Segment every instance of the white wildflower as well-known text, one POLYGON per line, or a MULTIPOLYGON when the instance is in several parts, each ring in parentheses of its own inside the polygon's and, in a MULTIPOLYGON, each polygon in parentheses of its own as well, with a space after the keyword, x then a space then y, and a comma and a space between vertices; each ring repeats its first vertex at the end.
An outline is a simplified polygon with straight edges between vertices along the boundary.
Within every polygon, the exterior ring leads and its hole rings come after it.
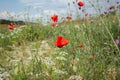
POLYGON ((77 25, 75 25, 75 28, 79 29, 80 27, 77 25))
POLYGON ((55 65, 55 64, 50 57, 45 57, 45 59, 43 59, 43 61, 47 66, 51 66, 55 65))
POLYGON ((61 55, 63 55, 63 56, 68 54, 68 53, 61 51, 63 52, 58 53, 61 55))
POLYGON ((48 41, 44 40, 40 43, 44 44, 47 43, 47 42, 48 41))
POLYGON ((1 36, 2 39, 6 37, 5 36, 1 36))
POLYGON ((53 68, 53 69, 56 74, 67 74, 65 75, 69 74, 65 71, 60 70, 55 68, 53 68))
POLYGON ((67 80, 82 80, 83 79, 82 76, 78 75, 72 75, 74 76, 69 76, 71 77, 67 80))
POLYGON ((66 61, 68 60, 64 57, 56 57, 57 60, 62 60, 66 61))
POLYGON ((3 79, 9 76, 9 73, 7 72, 2 72, 4 73, 0 74, 0 80, 5 80, 3 79))
POLYGON ((20 28, 24 28, 28 26, 27 25, 24 25, 20 26, 20 28))
POLYGON ((41 56, 48 51, 39 50, 38 54, 41 56))
POLYGON ((51 49, 49 45, 46 40, 43 40, 41 43, 41 44, 40 48, 45 49, 51 49))
POLYGON ((31 60, 32 60, 32 56, 31 56, 26 59, 31 60))

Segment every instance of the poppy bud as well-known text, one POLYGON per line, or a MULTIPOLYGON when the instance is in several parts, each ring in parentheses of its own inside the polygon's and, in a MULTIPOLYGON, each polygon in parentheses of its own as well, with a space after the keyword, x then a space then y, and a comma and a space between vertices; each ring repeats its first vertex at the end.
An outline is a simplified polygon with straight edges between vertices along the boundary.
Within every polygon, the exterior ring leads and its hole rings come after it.
POLYGON ((79 1, 78 3, 78 7, 79 6, 81 7, 85 5, 84 4, 82 1, 79 1))

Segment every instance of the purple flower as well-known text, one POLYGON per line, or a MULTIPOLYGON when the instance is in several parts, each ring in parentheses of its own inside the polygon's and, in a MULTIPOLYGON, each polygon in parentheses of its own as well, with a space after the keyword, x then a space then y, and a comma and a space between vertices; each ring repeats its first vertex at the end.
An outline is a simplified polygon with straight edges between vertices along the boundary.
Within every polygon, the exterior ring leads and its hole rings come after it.
POLYGON ((118 4, 119 4, 119 1, 115 2, 118 4))
POLYGON ((117 45, 120 44, 120 40, 118 39, 116 39, 115 42, 117 45))
POLYGON ((94 23, 94 20, 90 20, 91 23, 94 23))
POLYGON ((113 5, 109 7, 109 10, 111 10, 115 9, 115 5, 114 7, 113 5))
POLYGON ((75 1, 77 2, 78 0, 75 1))
POLYGON ((107 14, 108 12, 109 11, 104 11, 104 14, 107 14))
POLYGON ((79 10, 81 10, 81 7, 79 7, 79 10))

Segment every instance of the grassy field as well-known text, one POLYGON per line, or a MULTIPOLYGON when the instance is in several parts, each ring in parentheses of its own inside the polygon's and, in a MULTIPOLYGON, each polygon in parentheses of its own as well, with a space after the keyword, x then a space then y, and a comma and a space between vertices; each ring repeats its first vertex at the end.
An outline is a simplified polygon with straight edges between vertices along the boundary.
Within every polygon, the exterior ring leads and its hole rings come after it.
POLYGON ((0 80, 120 80, 120 26, 120 15, 118 14, 113 14, 109 13, 104 15, 95 17, 91 17, 83 20, 68 21, 65 23, 61 23, 57 25, 59 26, 54 27, 50 25, 42 26, 41 26, 37 24, 32 25, 28 24, 17 28, 10 32, 8 28, 6 28, 0 27, 0 80), (61 48, 55 46, 54 44, 55 40, 56 42, 57 36, 62 36, 69 40, 69 44, 61 48))

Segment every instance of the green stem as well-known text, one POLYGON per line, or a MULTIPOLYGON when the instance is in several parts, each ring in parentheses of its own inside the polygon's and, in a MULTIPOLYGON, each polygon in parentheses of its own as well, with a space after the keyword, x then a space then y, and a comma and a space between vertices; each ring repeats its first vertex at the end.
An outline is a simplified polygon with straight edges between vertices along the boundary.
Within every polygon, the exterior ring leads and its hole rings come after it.
POLYGON ((112 35, 107 27, 105 27, 112 40, 115 46, 119 53, 120 53, 120 51, 116 43, 115 42, 113 37, 112 36, 112 35))
POLYGON ((111 33, 108 28, 107 26, 106 28, 105 22, 104 24, 103 20, 101 20, 105 27, 107 31, 113 42, 115 46, 119 53, 120 55, 120 51, 116 43, 115 42, 113 37, 111 33))

